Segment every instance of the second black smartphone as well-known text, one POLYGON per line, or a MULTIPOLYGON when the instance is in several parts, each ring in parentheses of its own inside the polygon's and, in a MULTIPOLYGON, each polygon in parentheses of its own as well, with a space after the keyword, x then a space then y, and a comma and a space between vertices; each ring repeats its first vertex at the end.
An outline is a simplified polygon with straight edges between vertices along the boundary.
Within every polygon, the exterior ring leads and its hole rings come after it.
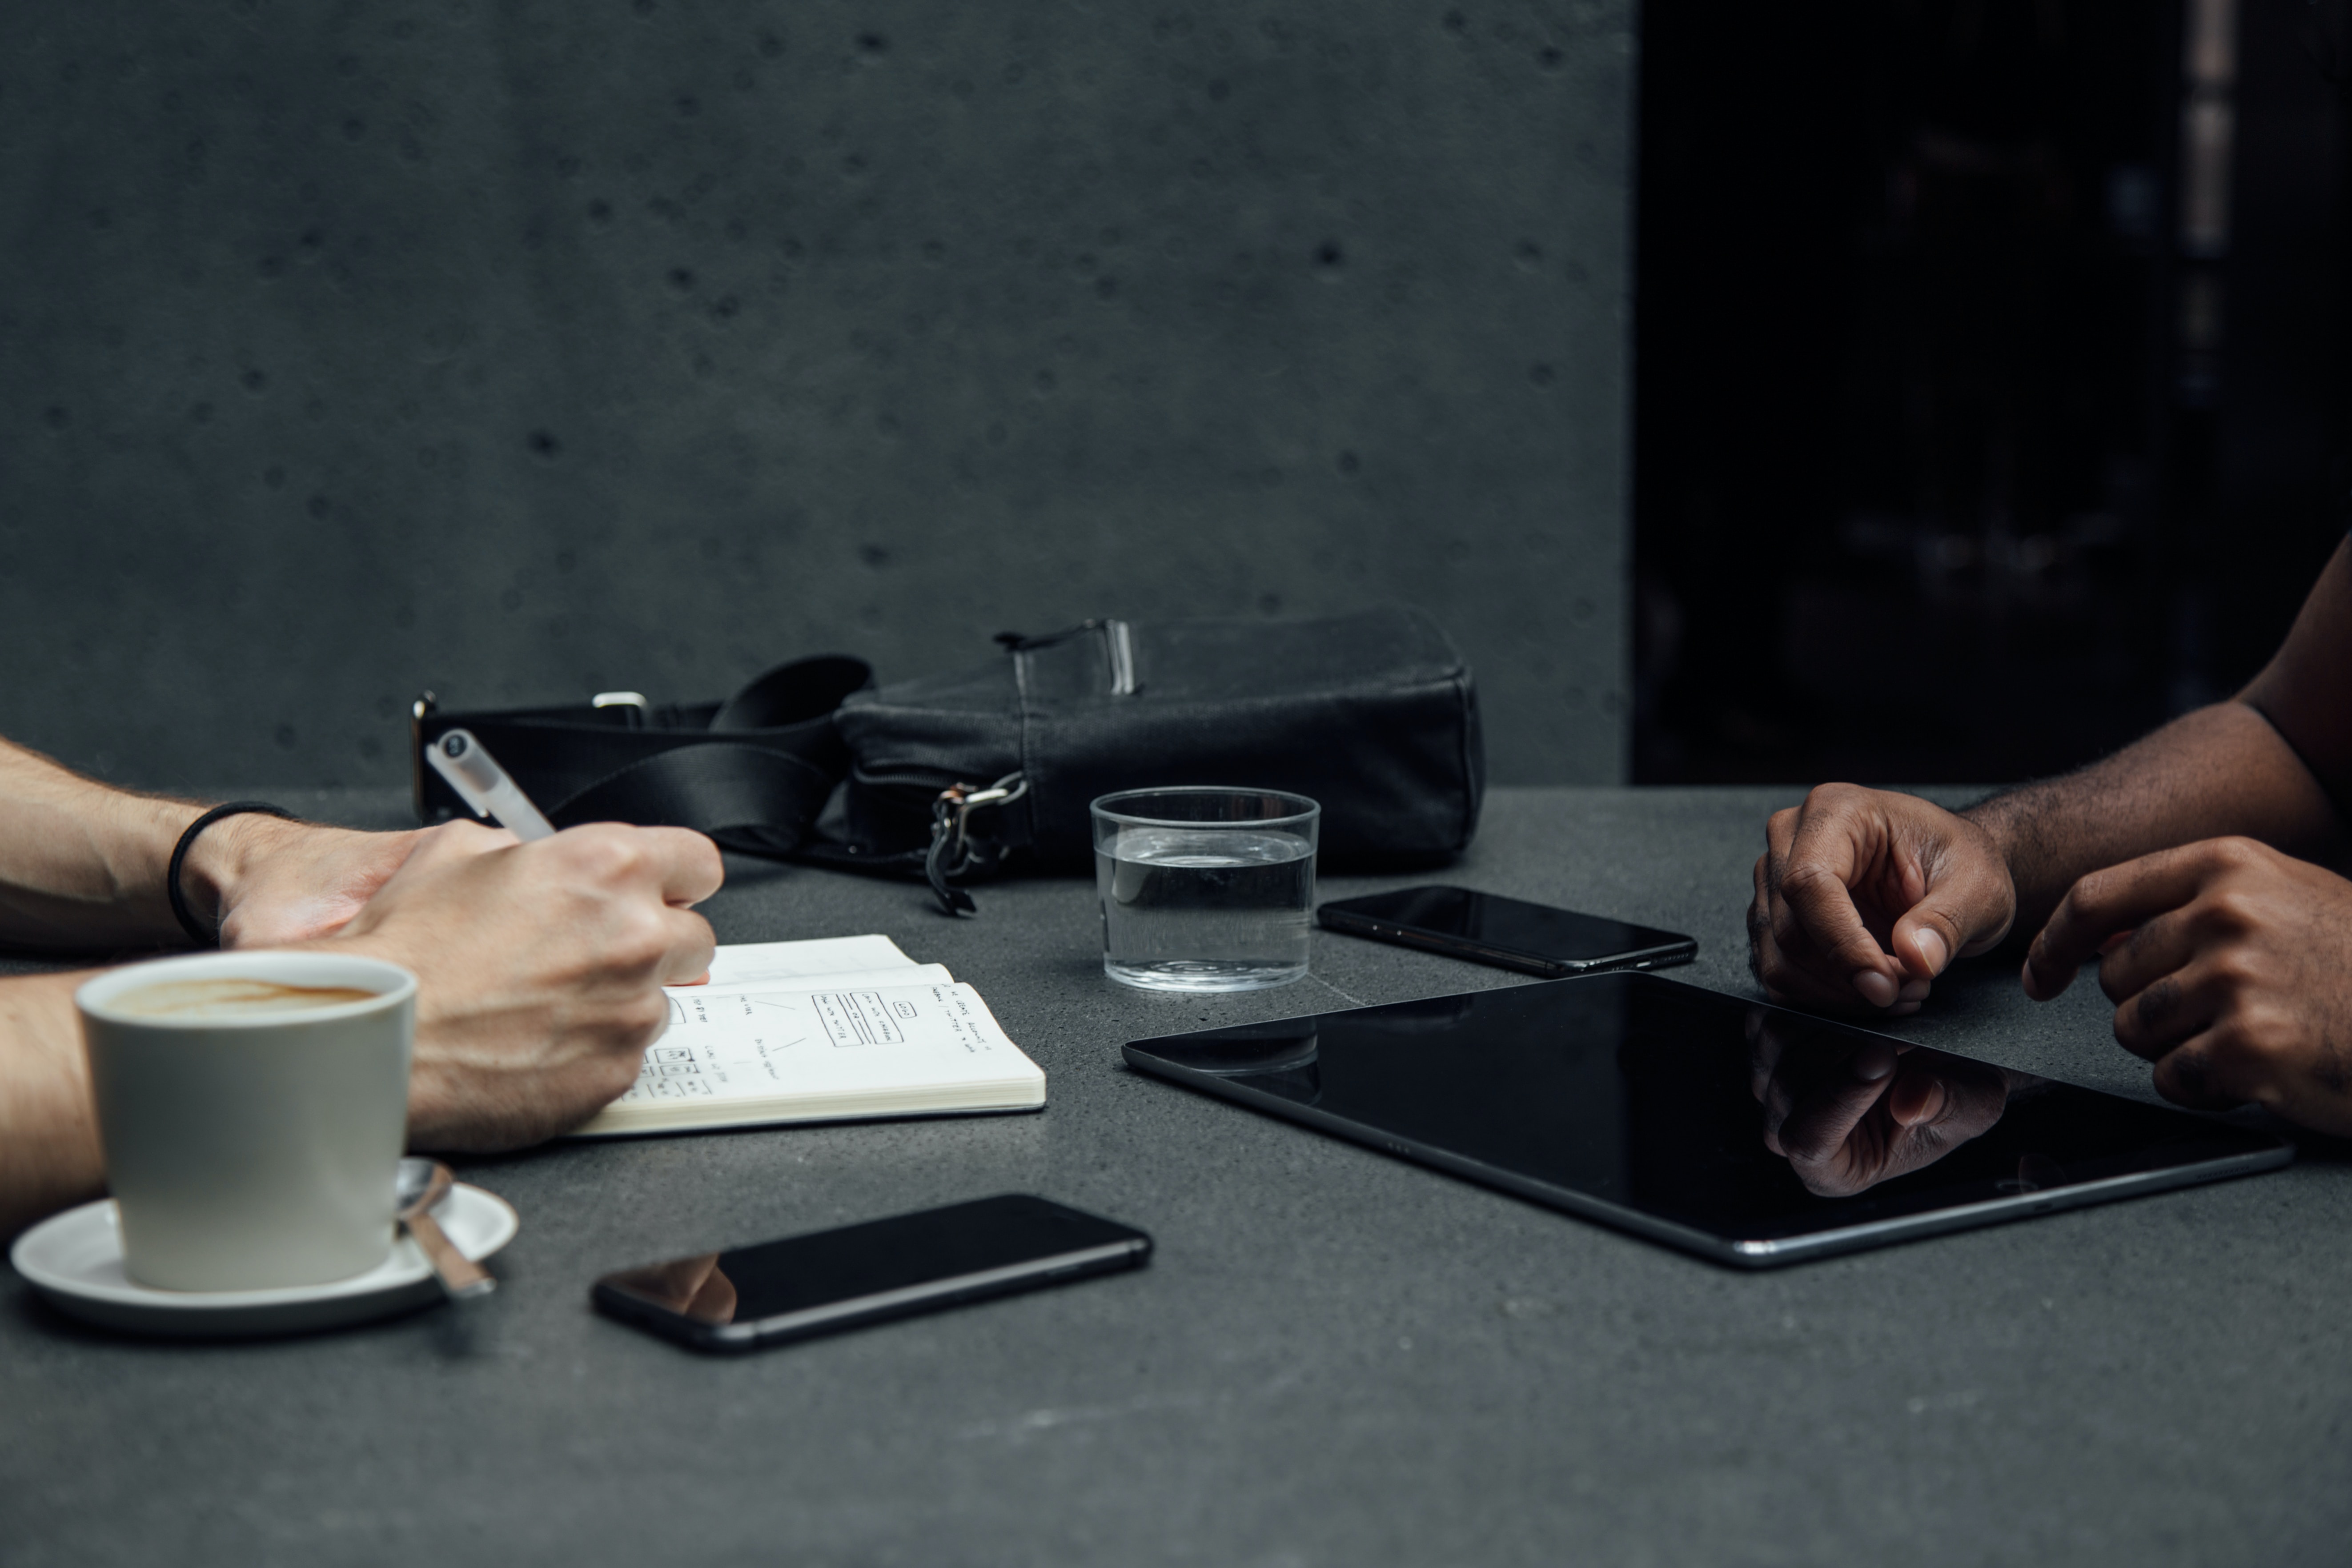
POLYGON ((596 1281, 591 1296, 599 1310, 633 1324, 707 1350, 740 1350, 803 1339, 1093 1275, 1140 1267, 1151 1253, 1151 1238, 1139 1230, 1029 1194, 1005 1194, 609 1274, 596 1281))
POLYGON ((1328 928, 1554 979, 1615 969, 1655 969, 1689 962, 1696 952, 1696 940, 1683 934, 1451 886, 1433 885, 1321 905, 1318 918, 1328 928))

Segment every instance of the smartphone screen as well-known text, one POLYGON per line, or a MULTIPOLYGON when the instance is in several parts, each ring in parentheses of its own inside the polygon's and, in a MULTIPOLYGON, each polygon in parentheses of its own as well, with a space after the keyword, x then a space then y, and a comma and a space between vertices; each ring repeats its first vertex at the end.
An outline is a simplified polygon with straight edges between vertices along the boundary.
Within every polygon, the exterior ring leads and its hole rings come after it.
POLYGON ((1141 1231, 1029 1194, 1006 1194, 621 1271, 597 1280, 592 1299, 609 1314, 707 1348, 740 1348, 804 1338, 1144 1263, 1152 1246, 1141 1231))
POLYGON ((1328 927, 1538 973, 1556 976, 1616 967, 1654 968, 1688 961, 1696 952, 1694 940, 1679 933, 1449 886, 1428 886, 1323 905, 1318 915, 1328 927))

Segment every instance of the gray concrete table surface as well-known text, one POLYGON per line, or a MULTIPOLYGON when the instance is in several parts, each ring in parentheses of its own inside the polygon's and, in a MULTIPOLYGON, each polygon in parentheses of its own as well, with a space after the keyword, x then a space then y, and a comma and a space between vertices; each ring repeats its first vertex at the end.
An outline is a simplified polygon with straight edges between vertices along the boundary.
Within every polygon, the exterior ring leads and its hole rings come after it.
MULTIPOLYGON (((881 931, 973 984, 1050 1079, 1042 1115, 841 1125, 558 1146, 464 1166, 523 1215, 494 1298, 333 1335, 221 1346, 156 1343, 87 1331, 48 1312, 12 1273, 0 1301, 0 1563, 2338 1563, 2351 1555, 2352 1189, 2339 1147, 2315 1141, 2289 1171, 1758 1275, 1738 1273, 1128 1072, 1117 1047, 1131 1037, 1520 982, 1509 974, 1318 931, 1311 980, 1250 996, 1192 1000, 1129 992, 1100 977, 1092 888, 1048 879, 986 888, 977 920, 939 918, 913 887, 740 861, 708 910, 723 942, 881 931), (593 1315, 585 1290, 604 1269, 1016 1188, 1137 1223, 1159 1241, 1150 1269, 747 1357, 707 1359, 593 1315)), ((1679 978, 1748 995, 1741 919, 1762 819, 1793 790, 1499 790, 1477 844, 1445 879, 1694 932, 1702 953, 1679 978)), ((2116 1047, 2095 984, 2038 1008, 1990 963, 1948 981, 1906 1036, 2147 1099, 2144 1068, 2116 1047)), ((320 816, 396 826, 395 797, 356 793, 287 797, 320 816)), ((1325 879, 1326 898, 1423 879, 1325 879)))

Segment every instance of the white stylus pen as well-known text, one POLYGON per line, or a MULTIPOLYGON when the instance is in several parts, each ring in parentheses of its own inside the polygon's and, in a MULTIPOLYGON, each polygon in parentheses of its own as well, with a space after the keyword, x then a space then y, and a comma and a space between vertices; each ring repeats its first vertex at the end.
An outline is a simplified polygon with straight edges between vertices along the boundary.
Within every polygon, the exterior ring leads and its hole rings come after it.
POLYGON ((426 751, 432 765, 478 816, 490 816, 525 842, 551 837, 556 830, 490 755, 487 749, 466 729, 446 730, 426 751))

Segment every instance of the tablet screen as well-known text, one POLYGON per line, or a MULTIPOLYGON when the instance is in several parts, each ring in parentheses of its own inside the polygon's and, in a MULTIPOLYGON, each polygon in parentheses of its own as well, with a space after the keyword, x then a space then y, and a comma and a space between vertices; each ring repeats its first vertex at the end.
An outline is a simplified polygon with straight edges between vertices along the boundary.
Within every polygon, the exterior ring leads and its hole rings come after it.
POLYGON ((1137 1042, 1127 1052, 1136 1068, 1735 1262, 1778 1262, 2283 1164, 2293 1148, 2270 1135, 1895 1041, 1877 1034, 1647 975, 1620 973, 1137 1042))

